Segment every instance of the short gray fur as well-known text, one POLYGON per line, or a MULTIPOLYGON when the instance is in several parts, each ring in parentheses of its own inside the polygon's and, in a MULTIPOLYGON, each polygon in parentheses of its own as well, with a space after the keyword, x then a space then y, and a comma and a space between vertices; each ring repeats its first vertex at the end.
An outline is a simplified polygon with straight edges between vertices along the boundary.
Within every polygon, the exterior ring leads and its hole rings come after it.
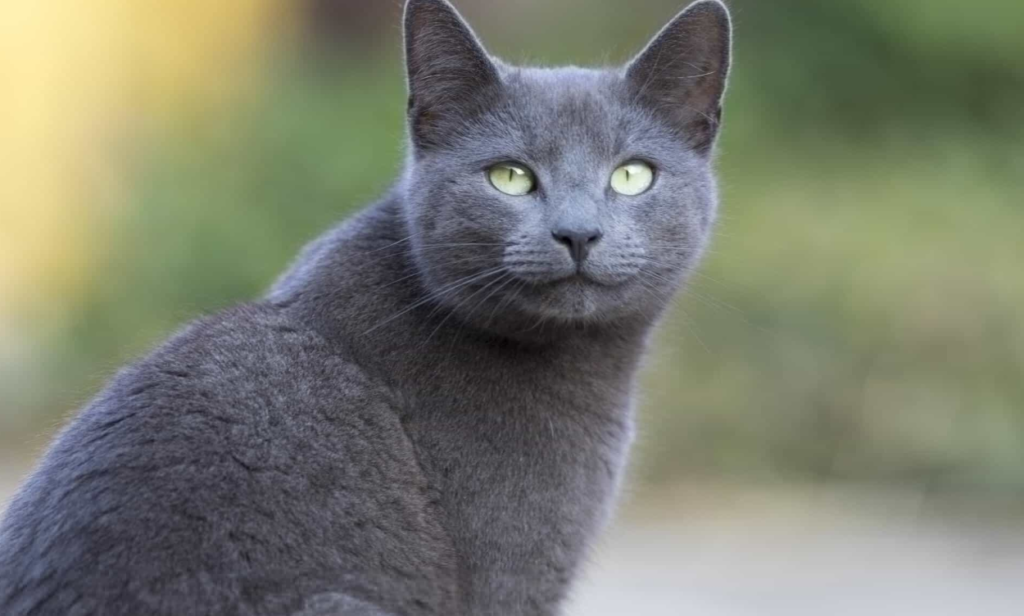
POLYGON ((650 332, 706 246, 715 219, 716 189, 710 164, 729 62, 729 12, 716 0, 698 2, 676 17, 632 63, 618 70, 516 68, 489 57, 455 11, 445 0, 408 0, 405 19, 410 93, 410 148, 405 174, 385 198, 311 244, 265 298, 192 323, 147 357, 126 368, 63 430, 14 500, 0 527, 0 615, 183 614, 208 615, 557 615, 592 540, 609 516, 632 438, 635 377, 650 332), (485 169, 506 160, 532 168, 539 188, 521 198, 504 195, 490 186, 485 169), (658 170, 652 190, 633 198, 609 190, 611 171, 631 159, 644 159, 658 170), (551 233, 554 227, 597 227, 604 235, 579 266, 551 233))

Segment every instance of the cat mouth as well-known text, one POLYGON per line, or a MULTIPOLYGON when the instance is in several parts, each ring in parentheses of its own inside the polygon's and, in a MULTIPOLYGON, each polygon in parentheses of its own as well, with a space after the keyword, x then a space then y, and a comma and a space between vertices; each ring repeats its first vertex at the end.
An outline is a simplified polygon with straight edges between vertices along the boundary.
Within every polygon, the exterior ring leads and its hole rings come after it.
POLYGON ((579 268, 574 270, 552 271, 545 272, 527 271, 522 272, 513 270, 513 275, 524 282, 537 289, 550 291, 563 290, 571 291, 575 289, 610 289, 624 286, 632 279, 633 275, 623 275, 617 272, 592 271, 588 268, 579 268))
POLYGON ((604 280, 592 274, 582 270, 577 270, 576 272, 560 278, 550 281, 548 285, 559 287, 569 286, 600 287, 612 288, 624 285, 624 281, 618 280, 614 281, 604 280))

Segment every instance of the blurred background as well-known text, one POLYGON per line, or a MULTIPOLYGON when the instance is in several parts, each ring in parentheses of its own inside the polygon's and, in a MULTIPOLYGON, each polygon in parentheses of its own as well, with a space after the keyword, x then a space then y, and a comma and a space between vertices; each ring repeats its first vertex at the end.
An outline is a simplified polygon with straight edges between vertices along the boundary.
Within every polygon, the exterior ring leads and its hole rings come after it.
MULTIPOLYGON (((736 29, 735 59, 719 161, 725 206, 717 240, 692 289, 663 327, 646 373, 641 428, 626 503, 577 592, 572 614, 721 614, 1018 614, 1024 593, 1024 339, 1024 4, 1018 0, 732 0, 736 29)), ((7 0, 0 4, 0 499, 6 500, 58 427, 120 366, 193 317, 260 294, 306 241, 383 192, 401 166, 405 98, 400 45, 401 0, 82 0, 72 3, 7 0)), ((455 0, 492 52, 512 62, 606 64, 626 61, 685 1, 455 0)))

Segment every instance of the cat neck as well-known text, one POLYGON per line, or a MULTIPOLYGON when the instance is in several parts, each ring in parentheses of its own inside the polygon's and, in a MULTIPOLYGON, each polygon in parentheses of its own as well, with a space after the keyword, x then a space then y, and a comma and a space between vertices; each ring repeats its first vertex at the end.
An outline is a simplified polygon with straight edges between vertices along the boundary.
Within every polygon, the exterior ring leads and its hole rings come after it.
POLYGON ((532 354, 549 358, 568 356, 581 366, 602 366, 631 375, 646 342, 651 323, 639 318, 600 324, 540 323, 523 315, 501 314, 484 329, 436 303, 425 289, 414 262, 400 196, 396 190, 382 200, 308 245, 291 269, 273 287, 267 300, 288 310, 295 318, 366 362, 387 366, 427 357, 436 362, 450 361, 453 356, 470 357, 503 352, 532 354))

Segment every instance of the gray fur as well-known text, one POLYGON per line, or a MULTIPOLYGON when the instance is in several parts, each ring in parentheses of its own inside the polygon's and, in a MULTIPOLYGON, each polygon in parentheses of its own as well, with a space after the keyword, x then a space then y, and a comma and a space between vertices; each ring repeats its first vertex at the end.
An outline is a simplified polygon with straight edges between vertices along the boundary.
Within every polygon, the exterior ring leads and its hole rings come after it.
POLYGON ((409 0, 405 16, 410 95, 410 154, 405 174, 387 197, 312 244, 266 298, 193 323, 146 358, 125 369, 65 428, 13 502, 0 528, 0 612, 6 616, 71 614, 406 615, 556 615, 592 539, 608 518, 633 433, 632 390, 648 334, 699 258, 715 219, 716 198, 710 158, 728 66, 728 13, 718 1, 701 1, 676 18, 634 63, 617 70, 515 68, 489 58, 453 8, 442 0, 409 0), (510 159, 533 169, 540 186, 525 197, 507 197, 488 184, 486 167, 510 159), (658 169, 652 190, 626 198, 607 189, 614 167, 639 157, 658 169), (597 226, 604 234, 579 267, 550 233, 555 226, 597 226))

